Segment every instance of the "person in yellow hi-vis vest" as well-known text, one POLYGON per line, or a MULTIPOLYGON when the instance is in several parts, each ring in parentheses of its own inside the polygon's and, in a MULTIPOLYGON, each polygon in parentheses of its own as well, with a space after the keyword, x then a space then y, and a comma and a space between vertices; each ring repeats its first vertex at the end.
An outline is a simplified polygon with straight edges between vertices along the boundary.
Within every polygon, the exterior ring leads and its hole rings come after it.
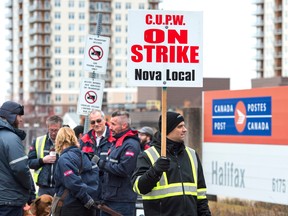
POLYGON ((36 138, 30 146, 28 156, 28 160, 29 168, 34 170, 34 181, 39 188, 38 192, 38 196, 41 196, 43 194, 48 194, 53 196, 55 192, 54 186, 55 188, 54 175, 55 169, 57 161, 59 156, 56 154, 55 147, 55 141, 58 130, 62 127, 63 123, 63 119, 58 116, 54 115, 49 117, 46 121, 48 132, 44 135, 36 138))
POLYGON ((160 156, 161 152, 161 115, 159 119, 159 130, 155 133, 153 141, 150 148, 146 150, 138 156, 137 165, 132 177, 133 187, 134 191, 141 195, 143 200, 144 212, 146 216, 154 215, 169 216, 173 215, 182 216, 211 216, 206 195, 206 185, 201 163, 197 154, 192 148, 185 146, 184 140, 187 130, 185 126, 184 118, 181 114, 174 112, 167 112, 167 122, 166 141, 167 146, 166 153, 166 157, 160 156))

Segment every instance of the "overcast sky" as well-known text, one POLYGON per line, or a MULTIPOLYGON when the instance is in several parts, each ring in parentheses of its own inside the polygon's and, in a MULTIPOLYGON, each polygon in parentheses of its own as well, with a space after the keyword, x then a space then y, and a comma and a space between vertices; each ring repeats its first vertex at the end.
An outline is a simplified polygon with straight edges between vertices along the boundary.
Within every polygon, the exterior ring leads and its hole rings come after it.
MULTIPOLYGON (((251 0, 243 0, 239 1, 223 0, 164 0, 160 7, 161 9, 170 10, 203 11, 203 73, 204 77, 212 77, 231 78, 231 89, 244 89, 251 88, 251 79, 256 77, 255 68, 255 62, 254 58, 255 54, 254 45, 255 41, 253 37, 253 23, 254 19, 253 14, 254 7, 251 0)), ((5 50, 7 46, 5 39, 7 32, 5 29, 7 21, 1 22, 0 29, 0 60, 1 70, 0 84, 1 88, 0 93, 0 105, 5 101, 5 94, 8 88, 7 81, 8 78, 6 70, 9 66, 7 60, 8 54, 5 50)), ((0 20, 5 20, 6 12, 4 9, 6 1, 2 0, 0 3, 0 20)))

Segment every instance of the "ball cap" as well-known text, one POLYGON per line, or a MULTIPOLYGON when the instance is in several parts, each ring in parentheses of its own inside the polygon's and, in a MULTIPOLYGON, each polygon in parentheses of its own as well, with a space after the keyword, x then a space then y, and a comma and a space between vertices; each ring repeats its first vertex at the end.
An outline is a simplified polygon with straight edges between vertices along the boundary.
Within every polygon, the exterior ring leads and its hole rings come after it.
POLYGON ((143 127, 139 130, 137 131, 140 133, 147 134, 151 136, 152 138, 153 134, 153 129, 150 127, 144 126, 146 127, 143 127))
MULTIPOLYGON (((167 119, 166 128, 166 135, 167 135, 174 130, 177 126, 177 125, 183 121, 184 121, 184 117, 179 113, 173 112, 168 111, 167 114, 166 121, 167 119)), ((159 131, 161 131, 162 121, 162 114, 159 119, 158 127, 159 125, 159 131)))
POLYGON ((21 105, 15 102, 11 101, 7 101, 3 103, 0 109, 0 116, 4 118, 12 125, 16 120, 17 115, 24 115, 24 107, 21 105))

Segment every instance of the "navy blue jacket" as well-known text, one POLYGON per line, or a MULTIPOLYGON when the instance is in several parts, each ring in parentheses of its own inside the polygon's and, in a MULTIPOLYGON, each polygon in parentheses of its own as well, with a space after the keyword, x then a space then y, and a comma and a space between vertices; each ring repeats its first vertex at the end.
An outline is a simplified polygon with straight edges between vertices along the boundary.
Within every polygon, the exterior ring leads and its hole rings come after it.
POLYGON ((21 137, 22 131, 18 129, 14 128, 4 119, 0 118, 0 177, 1 181, 0 186, 0 205, 17 206, 22 206, 29 200, 30 192, 35 188, 31 187, 34 185, 30 171, 28 167, 27 156, 22 141, 25 137, 21 137))
POLYGON ((91 198, 94 200, 98 200, 99 196, 98 188, 99 182, 99 170, 96 164, 90 161, 87 155, 83 153, 80 149, 75 146, 71 146, 63 150, 59 158, 56 166, 55 175, 55 190, 57 196, 61 196, 66 188, 69 190, 69 195, 65 198, 64 202, 64 206, 76 200, 80 201, 84 206, 91 198), (82 170, 81 174, 78 172, 82 170))
POLYGON ((100 168, 104 170, 104 184, 102 188, 102 198, 104 201, 127 202, 136 202, 137 194, 133 191, 131 181, 131 177, 136 166, 137 158, 140 151, 140 145, 138 136, 136 131, 128 130, 121 134, 118 138, 116 136, 116 142, 112 144, 111 148, 108 152, 108 157, 106 161, 101 160, 98 164, 100 168))

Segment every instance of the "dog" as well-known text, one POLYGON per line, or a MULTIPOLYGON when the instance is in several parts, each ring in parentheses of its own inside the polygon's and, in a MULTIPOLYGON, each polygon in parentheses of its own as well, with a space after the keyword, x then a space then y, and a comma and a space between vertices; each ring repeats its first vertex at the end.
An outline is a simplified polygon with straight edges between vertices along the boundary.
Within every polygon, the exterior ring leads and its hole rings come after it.
POLYGON ((24 214, 22 215, 27 216, 49 216, 51 211, 51 207, 53 199, 53 197, 49 195, 45 194, 44 194, 32 201, 32 202, 29 207, 28 203, 23 209, 24 214))

